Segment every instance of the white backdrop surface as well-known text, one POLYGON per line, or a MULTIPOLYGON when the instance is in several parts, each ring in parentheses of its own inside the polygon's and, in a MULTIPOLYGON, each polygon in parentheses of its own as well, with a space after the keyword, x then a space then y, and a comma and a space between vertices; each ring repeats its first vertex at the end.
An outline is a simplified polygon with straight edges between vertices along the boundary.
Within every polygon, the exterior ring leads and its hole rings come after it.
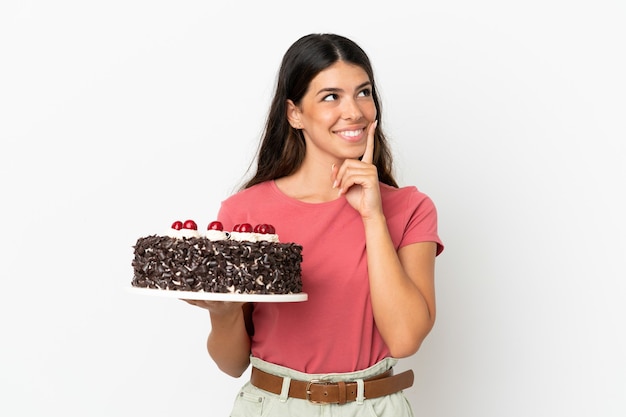
POLYGON ((625 169, 626 64, 624 52, 626 6, 621 1, 449 1, 408 3, 397 1, 240 2, 166 1, 50 2, 32 0, 0 4, 0 208, 2 225, 0 283, 0 416, 227 416, 237 389, 247 378, 233 379, 219 372, 208 356, 204 344, 210 326, 207 314, 177 300, 135 296, 124 291, 131 278, 132 245, 138 236, 164 231, 174 219, 213 220, 221 201, 237 187, 255 151, 282 54, 293 41, 309 32, 336 32, 351 37, 364 47, 374 64, 401 184, 414 184, 433 198, 440 214, 440 233, 447 247, 437 265, 438 323, 420 351, 398 365, 416 370, 416 385, 407 392, 417 416, 454 417, 624 416, 626 412, 626 276, 625 169))

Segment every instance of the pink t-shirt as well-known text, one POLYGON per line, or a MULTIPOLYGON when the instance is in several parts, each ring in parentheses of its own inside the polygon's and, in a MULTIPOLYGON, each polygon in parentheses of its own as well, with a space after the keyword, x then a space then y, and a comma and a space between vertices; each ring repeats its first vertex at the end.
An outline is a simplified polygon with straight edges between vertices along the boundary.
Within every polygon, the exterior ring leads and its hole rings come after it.
MULTIPOLYGON (((308 373, 328 373, 351 372, 367 368, 391 355, 375 325, 370 299, 364 230, 360 215, 342 198, 326 203, 307 203, 288 197, 280 191, 272 180, 244 190, 223 201, 218 217, 228 231, 237 223, 268 223, 274 225, 281 242, 295 242, 303 246, 302 278, 304 291, 309 295, 306 302, 272 303, 255 303, 253 315, 255 332, 252 338, 252 355, 266 361, 308 373)), ((436 209, 430 198, 413 187, 395 188, 381 184, 383 207, 391 237, 396 248, 417 242, 430 241, 438 243, 437 255, 444 249, 438 235, 436 209)))

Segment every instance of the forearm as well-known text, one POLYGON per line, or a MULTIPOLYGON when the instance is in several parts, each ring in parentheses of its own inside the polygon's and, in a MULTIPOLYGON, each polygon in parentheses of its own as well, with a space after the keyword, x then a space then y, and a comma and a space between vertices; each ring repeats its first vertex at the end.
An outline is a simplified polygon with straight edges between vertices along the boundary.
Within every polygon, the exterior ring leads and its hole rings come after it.
POLYGON ((246 330, 243 311, 239 311, 237 314, 225 315, 211 314, 211 331, 207 340, 207 348, 210 355, 220 369, 227 374, 234 377, 240 377, 249 365, 250 349, 250 338, 246 330))
POLYGON ((372 218, 364 219, 368 265, 369 280, 374 317, 379 330, 394 357, 406 357, 416 352, 432 328, 435 318, 434 291, 434 248, 432 256, 427 255, 432 246, 426 242, 425 247, 409 249, 410 258, 403 260, 395 249, 383 214, 372 218))

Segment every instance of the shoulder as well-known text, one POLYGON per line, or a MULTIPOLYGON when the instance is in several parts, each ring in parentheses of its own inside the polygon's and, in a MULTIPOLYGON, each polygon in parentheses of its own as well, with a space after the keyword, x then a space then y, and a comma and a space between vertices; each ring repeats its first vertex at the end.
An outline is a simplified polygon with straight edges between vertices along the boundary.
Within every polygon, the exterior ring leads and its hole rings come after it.
POLYGON ((435 204, 429 196, 414 186, 408 186, 396 188, 381 183, 381 194, 383 210, 388 219, 394 218, 401 219, 401 223, 409 223, 413 221, 420 221, 425 220, 436 223, 437 219, 437 210, 435 204))
POLYGON ((383 203, 383 210, 387 219, 390 233, 394 242, 398 242, 397 247, 401 247, 412 243, 430 241, 437 243, 437 254, 441 253, 443 246, 438 234, 438 217, 435 205, 429 196, 414 186, 396 188, 381 184, 381 195, 383 203))
POLYGON ((223 200, 222 205, 240 205, 252 201, 256 199, 261 195, 266 195, 270 190, 272 186, 272 182, 267 181, 239 191, 223 200))
POLYGON ((415 186, 406 186, 397 188, 386 184, 380 184, 381 197, 383 201, 383 205, 387 205, 396 206, 401 205, 404 207, 424 204, 428 205, 433 204, 432 201, 428 195, 421 191, 415 186))
POLYGON ((222 201, 220 209, 218 213, 218 219, 223 223, 225 228, 238 223, 268 223, 277 224, 276 219, 277 216, 293 216, 288 204, 285 204, 277 193, 273 181, 267 181, 250 187, 237 192, 222 201))

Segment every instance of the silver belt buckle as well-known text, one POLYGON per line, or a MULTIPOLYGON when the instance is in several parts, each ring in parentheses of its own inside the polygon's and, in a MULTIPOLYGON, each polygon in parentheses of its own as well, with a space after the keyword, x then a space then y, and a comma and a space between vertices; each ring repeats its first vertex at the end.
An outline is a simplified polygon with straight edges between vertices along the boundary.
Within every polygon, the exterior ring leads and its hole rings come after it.
POLYGON ((321 405, 332 404, 338 404, 338 402, 332 402, 334 403, 329 402, 319 401, 312 400, 310 396, 311 396, 312 393, 310 389, 313 384, 324 385, 329 385, 334 384, 333 382, 321 380, 319 379, 313 379, 308 382, 306 386, 306 400, 313 404, 321 405))

